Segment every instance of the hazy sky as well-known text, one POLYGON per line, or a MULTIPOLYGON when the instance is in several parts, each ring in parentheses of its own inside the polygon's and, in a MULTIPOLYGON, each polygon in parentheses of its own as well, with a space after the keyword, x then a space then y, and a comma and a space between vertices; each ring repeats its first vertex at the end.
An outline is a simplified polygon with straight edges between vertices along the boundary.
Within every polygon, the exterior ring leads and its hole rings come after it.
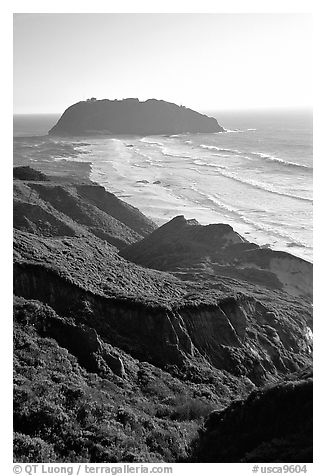
POLYGON ((311 71, 311 16, 299 14, 55 14, 14 14, 14 113, 51 112, 62 112, 69 105, 92 96, 111 99, 129 97, 166 99, 201 111, 210 110, 267 107, 308 107, 312 105, 311 71))

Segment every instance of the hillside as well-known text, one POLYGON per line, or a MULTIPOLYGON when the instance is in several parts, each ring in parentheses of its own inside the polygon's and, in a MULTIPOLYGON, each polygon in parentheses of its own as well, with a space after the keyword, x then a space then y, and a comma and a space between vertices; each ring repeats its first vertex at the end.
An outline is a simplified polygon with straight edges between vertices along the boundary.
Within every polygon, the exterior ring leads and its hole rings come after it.
MULTIPOLYGON (((14 294, 15 394, 14 398, 15 460, 23 462, 43 461, 92 462, 135 461, 187 461, 191 457, 192 441, 211 410, 223 411, 233 400, 244 399, 253 390, 284 380, 289 375, 312 365, 312 314, 309 300, 286 292, 228 276, 215 276, 215 280, 181 279, 175 274, 142 266, 119 255, 160 235, 162 231, 137 210, 95 184, 52 179, 21 171, 15 172, 14 189, 14 294)), ((226 225, 211 225, 212 235, 206 245, 201 226, 191 222, 203 249, 212 248, 212 237, 217 248, 230 239, 235 247, 244 240, 226 225)))
POLYGON ((132 206, 120 200, 97 184, 61 182, 47 180, 45 175, 35 171, 33 178, 30 167, 15 167, 13 176, 18 178, 14 181, 14 227, 22 231, 31 232, 41 236, 82 236, 95 235, 108 242, 118 247, 135 242, 156 228, 155 224, 132 206))
POLYGON ((55 126, 49 131, 49 135, 81 135, 104 134, 138 134, 136 135, 189 133, 204 132, 220 132, 225 131, 215 119, 199 113, 188 108, 161 100, 152 99, 142 102, 134 98, 119 100, 95 99, 79 102, 71 106, 64 112, 55 126))
POLYGON ((312 438, 313 426, 312 416, 313 404, 313 396, 312 377, 311 373, 307 372, 300 375, 293 375, 287 381, 252 392, 247 399, 234 402, 225 410, 212 412, 194 445, 194 460, 202 462, 274 462, 297 463, 312 462, 313 458, 312 438))
POLYGON ((312 264, 287 253, 259 247, 257 244, 251 243, 234 231, 230 225, 220 224, 201 225, 195 220, 187 220, 182 216, 178 216, 154 231, 151 234, 123 249, 121 255, 127 259, 147 267, 172 272, 177 276, 184 279, 203 280, 226 277, 238 279, 271 289, 284 291, 292 295, 312 299, 312 264))

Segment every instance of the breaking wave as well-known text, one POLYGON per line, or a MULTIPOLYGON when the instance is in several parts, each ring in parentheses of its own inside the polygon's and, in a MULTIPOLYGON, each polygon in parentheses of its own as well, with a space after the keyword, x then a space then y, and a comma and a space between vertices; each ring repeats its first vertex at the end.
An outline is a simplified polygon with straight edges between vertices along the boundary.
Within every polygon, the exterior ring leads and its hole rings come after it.
POLYGON ((254 158, 263 159, 267 161, 276 162, 282 165, 290 167, 294 167, 306 169, 308 170, 312 170, 312 167, 304 164, 296 163, 298 162, 289 161, 265 153, 255 152, 244 152, 244 156, 242 157, 250 156, 247 158, 254 158))
POLYGON ((242 152, 236 149, 221 148, 216 146, 208 145, 204 144, 200 144, 199 147, 205 149, 211 150, 215 150, 221 152, 225 152, 229 154, 235 154, 237 155, 242 153, 242 152))
POLYGON ((229 214, 235 216, 239 220, 246 224, 251 226, 257 230, 259 230, 271 235, 287 240, 294 246, 309 248, 308 244, 302 241, 300 241, 287 232, 278 230, 273 227, 251 219, 246 216, 238 210, 225 204, 214 195, 207 195, 195 189, 193 190, 198 193, 205 198, 205 200, 213 204, 214 207, 218 207, 229 214))
POLYGON ((219 174, 225 177, 235 181, 246 185, 256 189, 265 191, 265 192, 287 197, 290 198, 310 202, 314 201, 310 198, 284 192, 276 189, 268 184, 258 182, 254 180, 247 179, 241 178, 231 172, 227 171, 227 167, 216 164, 205 162, 199 159, 194 161, 195 164, 200 166, 213 167, 218 170, 219 174))
POLYGON ((269 154, 258 152, 251 152, 241 151, 237 149, 220 148, 212 145, 200 144, 199 147, 204 149, 217 151, 218 152, 226 153, 232 155, 240 155, 244 158, 249 158, 263 159, 267 161, 275 162, 285 166, 292 167, 302 168, 308 170, 312 170, 312 167, 307 165, 279 158, 269 154))

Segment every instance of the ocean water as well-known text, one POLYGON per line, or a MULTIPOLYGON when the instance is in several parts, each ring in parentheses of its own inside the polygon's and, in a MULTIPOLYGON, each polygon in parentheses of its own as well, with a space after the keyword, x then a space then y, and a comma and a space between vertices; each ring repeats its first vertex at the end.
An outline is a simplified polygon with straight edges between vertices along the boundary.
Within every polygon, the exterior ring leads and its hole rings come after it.
POLYGON ((214 223, 228 223, 237 231, 251 241, 279 250, 284 250, 312 262, 313 161, 312 138, 312 113, 308 111, 231 111, 225 112, 210 112, 228 132, 212 134, 183 134, 168 136, 126 136, 76 137, 68 139, 46 136, 47 132, 58 119, 58 115, 38 116, 14 116, 14 164, 30 164, 36 167, 38 162, 68 160, 92 163, 91 179, 99 183, 161 224, 180 214, 196 219, 203 224, 214 223))

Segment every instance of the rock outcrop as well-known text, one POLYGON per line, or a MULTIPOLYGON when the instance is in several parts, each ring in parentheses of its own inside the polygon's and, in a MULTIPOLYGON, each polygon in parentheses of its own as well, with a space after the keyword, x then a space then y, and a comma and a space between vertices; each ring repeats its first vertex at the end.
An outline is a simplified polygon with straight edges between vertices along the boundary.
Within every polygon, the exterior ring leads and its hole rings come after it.
POLYGON ((201 225, 195 220, 186 220, 183 216, 179 216, 154 231, 143 239, 123 249, 120 254, 127 259, 144 266, 156 269, 172 272, 179 277, 185 279, 205 280, 219 278, 235 278, 252 284, 286 292, 294 296, 306 297, 312 300, 312 264, 288 253, 262 248, 240 236, 230 225, 222 224, 201 225))
POLYGON ((69 107, 63 114, 55 126, 48 133, 52 135, 81 135, 104 134, 132 134, 143 135, 189 133, 209 133, 225 131, 215 119, 199 113, 188 108, 161 100, 150 99, 141 103, 138 99, 131 98, 122 100, 91 100, 79 102, 69 107))

